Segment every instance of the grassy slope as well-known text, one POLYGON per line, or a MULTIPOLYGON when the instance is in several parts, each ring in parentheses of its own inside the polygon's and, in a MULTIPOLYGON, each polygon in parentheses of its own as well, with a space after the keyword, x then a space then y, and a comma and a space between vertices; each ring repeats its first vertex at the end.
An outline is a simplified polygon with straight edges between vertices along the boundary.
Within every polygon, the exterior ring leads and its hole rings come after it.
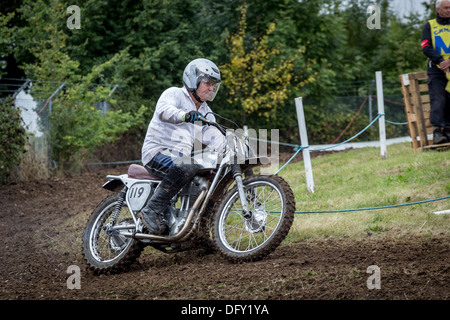
MULTIPOLYGON (((279 174, 289 182, 296 197, 296 211, 328 211, 380 207, 445 197, 450 195, 450 150, 415 153, 409 143, 390 145, 387 150, 387 159, 381 159, 379 148, 365 148, 327 155, 311 159, 315 186, 314 194, 307 192, 304 165, 302 161, 288 165, 279 174)), ((406 236, 411 234, 429 236, 435 234, 450 235, 450 214, 437 215, 433 212, 450 209, 450 198, 429 203, 384 209, 369 210, 350 212, 297 214, 289 239, 298 240, 342 236, 357 238, 371 236, 406 236)))

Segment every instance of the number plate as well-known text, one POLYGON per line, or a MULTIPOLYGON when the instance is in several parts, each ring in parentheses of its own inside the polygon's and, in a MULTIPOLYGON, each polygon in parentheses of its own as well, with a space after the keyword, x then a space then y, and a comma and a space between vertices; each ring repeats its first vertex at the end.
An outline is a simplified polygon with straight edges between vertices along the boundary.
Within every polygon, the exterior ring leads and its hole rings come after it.
POLYGON ((146 203, 151 193, 151 184, 147 182, 136 182, 128 189, 127 196, 127 201, 129 206, 131 210, 136 211, 138 211, 142 209, 146 203))

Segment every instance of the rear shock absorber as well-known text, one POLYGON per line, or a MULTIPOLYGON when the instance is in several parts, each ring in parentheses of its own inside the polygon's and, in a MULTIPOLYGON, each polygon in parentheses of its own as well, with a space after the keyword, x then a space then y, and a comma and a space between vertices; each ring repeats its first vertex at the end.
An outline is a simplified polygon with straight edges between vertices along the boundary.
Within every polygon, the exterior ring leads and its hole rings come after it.
POLYGON ((114 208, 113 214, 111 215, 110 220, 108 224, 109 227, 114 226, 118 217, 119 217, 121 210, 123 206, 124 200, 125 202, 126 195, 128 188, 126 185, 121 192, 119 196, 118 200, 114 208))

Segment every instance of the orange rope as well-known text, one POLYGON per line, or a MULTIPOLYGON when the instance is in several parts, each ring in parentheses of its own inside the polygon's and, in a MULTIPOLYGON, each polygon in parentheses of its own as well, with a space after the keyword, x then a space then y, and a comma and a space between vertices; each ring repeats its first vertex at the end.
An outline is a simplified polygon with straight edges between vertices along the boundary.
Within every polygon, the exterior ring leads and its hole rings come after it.
POLYGON ((50 97, 49 97, 46 102, 42 109, 36 114, 40 114, 46 107, 50 99, 50 97))
POLYGON ((353 123, 354 121, 361 111, 363 107, 367 101, 369 97, 370 96, 366 96, 366 97, 359 108, 357 112, 353 118, 347 126, 336 139, 335 139, 329 144, 333 144, 337 142, 350 127, 353 123))

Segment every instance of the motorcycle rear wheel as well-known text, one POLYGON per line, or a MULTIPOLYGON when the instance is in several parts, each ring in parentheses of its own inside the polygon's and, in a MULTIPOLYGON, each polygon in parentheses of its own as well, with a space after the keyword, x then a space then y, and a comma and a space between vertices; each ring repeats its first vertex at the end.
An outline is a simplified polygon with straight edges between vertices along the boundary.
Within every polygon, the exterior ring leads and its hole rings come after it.
POLYGON ((214 218, 212 235, 217 250, 228 260, 234 262, 244 262, 260 260, 275 250, 288 234, 294 218, 295 206, 295 201, 293 193, 287 182, 279 176, 253 176, 243 181, 251 218, 244 218, 242 211, 242 206, 236 186, 227 194, 217 210, 214 218))
MULTIPOLYGON (((82 252, 89 269, 99 274, 111 272, 115 273, 127 270, 139 257, 145 245, 140 241, 122 236, 119 232, 115 234, 108 234, 105 229, 106 226, 109 222, 115 207, 119 200, 119 195, 115 194, 103 200, 93 212, 90 217, 84 230, 82 238, 82 252)), ((134 223, 131 214, 125 202, 124 202, 120 213, 114 225, 121 224, 134 223)), ((124 229, 130 233, 133 229, 124 229)))

